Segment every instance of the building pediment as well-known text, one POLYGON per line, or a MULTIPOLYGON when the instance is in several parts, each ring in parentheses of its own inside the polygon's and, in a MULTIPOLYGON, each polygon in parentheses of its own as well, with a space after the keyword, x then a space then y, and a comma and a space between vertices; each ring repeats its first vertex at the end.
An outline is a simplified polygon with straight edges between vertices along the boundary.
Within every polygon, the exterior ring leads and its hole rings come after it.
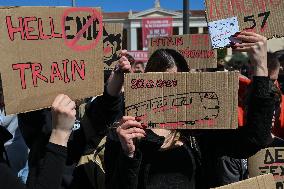
POLYGON ((169 17, 178 18, 182 18, 182 13, 168 10, 160 8, 153 8, 144 11, 129 15, 129 19, 141 19, 147 17, 169 17))

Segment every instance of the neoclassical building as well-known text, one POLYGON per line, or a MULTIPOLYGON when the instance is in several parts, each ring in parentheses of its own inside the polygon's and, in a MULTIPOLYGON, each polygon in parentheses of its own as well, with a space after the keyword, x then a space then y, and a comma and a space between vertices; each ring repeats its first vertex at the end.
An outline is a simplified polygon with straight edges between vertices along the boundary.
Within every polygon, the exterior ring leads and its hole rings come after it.
MULTIPOLYGON (((150 9, 144 11, 138 12, 134 12, 131 10, 128 12, 119 12, 105 13, 103 14, 104 22, 113 23, 123 23, 124 27, 123 34, 124 37, 123 42, 123 48, 132 51, 138 51, 147 49, 143 49, 142 40, 142 19, 146 17, 173 17, 173 35, 179 35, 183 34, 183 16, 182 11, 175 11, 163 9, 160 5, 159 0, 156 0, 154 7, 150 9)), ((205 10, 191 10, 190 13, 189 23, 190 29, 190 34, 197 34, 208 33, 207 24, 205 16, 205 10)), ((269 40, 269 50, 274 51, 284 49, 284 38, 275 40, 269 40)), ((227 59, 229 59, 232 54, 231 49, 227 49, 227 55, 228 53, 227 59)))
MULTIPOLYGON (((159 1, 156 1, 154 8, 149 9, 141 12, 132 12, 132 9, 128 12, 122 12, 104 13, 103 18, 104 16, 104 22, 115 23, 124 23, 124 29, 123 33, 124 37, 123 46, 129 50, 143 50, 142 39, 142 19, 146 17, 173 17, 173 35, 179 35, 183 34, 183 16, 182 11, 173 11, 164 9, 160 6, 159 1)), ((202 10, 195 10, 190 12, 190 33, 194 34, 201 33, 208 33, 207 24, 205 18, 205 12, 202 10)))

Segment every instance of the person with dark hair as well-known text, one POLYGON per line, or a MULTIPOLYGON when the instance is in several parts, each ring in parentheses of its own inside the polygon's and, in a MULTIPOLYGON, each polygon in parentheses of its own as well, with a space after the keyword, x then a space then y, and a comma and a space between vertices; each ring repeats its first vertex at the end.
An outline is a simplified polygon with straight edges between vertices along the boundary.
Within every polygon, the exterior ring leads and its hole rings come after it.
POLYGON ((145 70, 144 65, 144 63, 140 61, 136 61, 131 67, 132 68, 132 72, 135 73, 144 73, 144 68, 145 70))
MULTIPOLYGON (((248 118, 245 126, 237 130, 213 131, 203 131, 200 135, 190 130, 182 130, 150 129, 145 130, 137 118, 126 116, 121 119, 109 133, 107 140, 105 152, 106 184, 106 189, 133 189, 156 188, 205 189, 216 186, 214 174, 216 158, 226 155, 235 158, 247 158, 255 153, 260 149, 266 146, 271 139, 270 133, 274 104, 268 75, 266 55, 267 51, 267 45, 266 38, 257 34, 249 32, 242 32, 236 39, 243 41, 243 43, 234 44, 233 47, 236 51, 249 52, 251 61, 255 67, 252 89, 248 111, 248 118)), ((158 49, 150 58, 146 67, 145 72, 188 72, 189 69, 185 60, 179 53, 173 50, 165 49, 158 49)), ((113 95, 119 95, 121 91, 123 83, 123 69, 117 72, 120 81, 116 80, 115 83, 121 86, 108 85, 113 95)), ((118 64, 125 66, 129 63, 123 55, 118 64)))
POLYGON ((73 125, 74 125, 76 112, 75 107, 75 103, 68 96, 60 94, 56 97, 52 105, 52 124, 53 126, 51 134, 49 138, 49 142, 40 150, 44 151, 41 161, 38 165, 36 170, 31 170, 29 176, 29 182, 25 185, 14 175, 9 165, 7 157, 3 156, 4 148, 4 143, 13 136, 4 128, 0 127, 0 183, 1 189, 25 189, 23 188, 34 189, 59 188, 62 178, 65 163, 67 156, 67 145, 68 139, 71 133, 73 125))

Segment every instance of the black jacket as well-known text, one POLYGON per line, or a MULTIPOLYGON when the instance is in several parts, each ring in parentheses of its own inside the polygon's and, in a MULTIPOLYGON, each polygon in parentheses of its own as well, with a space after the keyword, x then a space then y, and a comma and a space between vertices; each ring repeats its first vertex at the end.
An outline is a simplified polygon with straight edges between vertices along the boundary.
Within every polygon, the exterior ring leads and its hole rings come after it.
POLYGON ((0 183, 1 189, 42 189, 53 188, 55 189, 59 187, 62 180, 63 171, 66 160, 67 154, 67 148, 56 144, 48 143, 43 149, 43 156, 38 168, 38 172, 32 172, 32 176, 27 186, 20 181, 14 174, 12 170, 8 164, 8 160, 3 156, 4 148, 4 143, 11 138, 11 134, 7 131, 6 132, 4 128, 0 127, 0 183))
MULTIPOLYGON (((91 183, 95 180, 89 180, 82 167, 76 167, 80 157, 86 153, 91 152, 95 149, 102 137, 104 137, 107 131, 107 127, 116 120, 117 113, 116 109, 121 109, 116 106, 120 104, 120 97, 112 97, 105 92, 103 95, 98 97, 86 106, 86 115, 88 115, 92 125, 84 125, 81 123, 80 129, 73 131, 68 142, 67 161, 66 161, 62 175, 61 186, 62 189, 80 188, 84 186, 85 189, 94 188, 91 183)), ((30 171, 27 183, 29 183, 34 180, 35 173, 39 171, 39 165, 42 160, 44 152, 44 147, 48 142, 52 127, 51 122, 51 113, 49 109, 42 110, 18 115, 20 129, 26 142, 30 149, 29 160, 29 167, 30 171)))
MULTIPOLYGON (((174 187, 179 188, 206 189, 215 186, 214 173, 216 166, 216 158, 226 155, 235 158, 247 158, 255 153, 266 145, 271 139, 270 131, 272 122, 272 116, 274 108, 273 94, 271 92, 271 86, 268 77, 254 77, 252 88, 252 94, 249 102, 247 126, 236 130, 212 131, 205 131, 200 135, 194 138, 190 136, 188 142, 185 143, 184 147, 190 160, 184 165, 188 167, 188 172, 184 173, 187 177, 180 176, 179 171, 174 172, 174 176, 184 180, 174 180, 171 186, 171 177, 173 174, 172 167, 168 165, 162 165, 158 168, 154 167, 158 160, 154 161, 155 157, 157 151, 163 142, 164 138, 150 134, 150 140, 147 134, 146 139, 142 140, 139 145, 134 158, 128 158, 123 153, 119 142, 114 135, 109 137, 107 141, 105 154, 106 174, 106 184, 108 189, 133 189, 156 188, 170 188, 174 187), (151 177, 160 174, 159 178, 164 177, 162 181, 158 182, 151 177), (150 183, 158 183, 154 186, 150 183), (165 181, 168 184, 166 185, 162 182, 165 181), (146 149, 142 146, 149 146, 146 149), (170 170, 166 170, 168 166, 170 170), (157 138, 154 140, 151 138, 157 138)), ((170 163, 180 166, 178 161, 170 163)))

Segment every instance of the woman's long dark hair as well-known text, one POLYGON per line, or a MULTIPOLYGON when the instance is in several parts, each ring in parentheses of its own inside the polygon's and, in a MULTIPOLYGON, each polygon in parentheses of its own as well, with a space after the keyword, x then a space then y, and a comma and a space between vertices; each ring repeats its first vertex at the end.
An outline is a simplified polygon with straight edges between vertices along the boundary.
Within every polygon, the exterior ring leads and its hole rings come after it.
POLYGON ((153 53, 149 59, 149 60, 145 69, 145 72, 163 72, 176 66, 179 73, 180 72, 189 72, 189 68, 186 61, 182 55, 178 52, 176 50, 170 49, 158 49, 153 53))

